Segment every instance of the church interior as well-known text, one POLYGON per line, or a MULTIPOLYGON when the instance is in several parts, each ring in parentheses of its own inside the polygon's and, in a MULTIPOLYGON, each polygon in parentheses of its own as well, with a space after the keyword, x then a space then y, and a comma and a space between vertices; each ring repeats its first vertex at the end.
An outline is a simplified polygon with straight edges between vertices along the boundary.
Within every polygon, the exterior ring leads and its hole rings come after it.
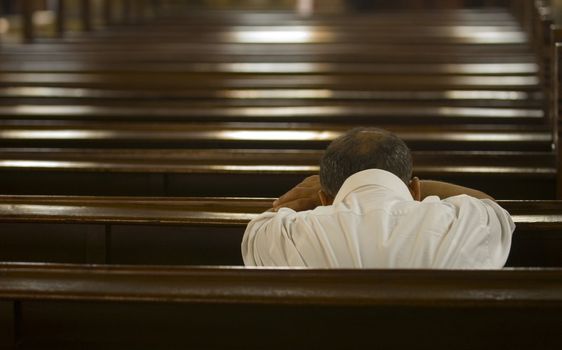
POLYGON ((354 349, 367 347, 386 349, 562 349, 562 117, 560 111, 562 75, 562 1, 549 0, 0 0, 0 349, 354 349), (272 206, 272 202, 306 177, 319 173, 319 161, 329 143, 355 126, 381 127, 398 135, 412 151, 414 173, 418 178, 448 181, 487 192, 510 213, 516 226, 506 267, 496 270, 244 268, 240 246, 247 223, 272 206))

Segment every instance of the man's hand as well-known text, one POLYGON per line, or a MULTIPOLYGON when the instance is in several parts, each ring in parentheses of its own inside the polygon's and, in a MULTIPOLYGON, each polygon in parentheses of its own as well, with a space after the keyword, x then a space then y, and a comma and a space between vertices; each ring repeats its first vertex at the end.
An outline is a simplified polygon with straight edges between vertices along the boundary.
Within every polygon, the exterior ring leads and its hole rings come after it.
POLYGON ((308 177, 292 189, 273 202, 273 210, 276 211, 283 207, 287 207, 297 211, 311 210, 322 204, 318 193, 321 189, 320 181, 318 175, 314 175, 309 177, 308 177))

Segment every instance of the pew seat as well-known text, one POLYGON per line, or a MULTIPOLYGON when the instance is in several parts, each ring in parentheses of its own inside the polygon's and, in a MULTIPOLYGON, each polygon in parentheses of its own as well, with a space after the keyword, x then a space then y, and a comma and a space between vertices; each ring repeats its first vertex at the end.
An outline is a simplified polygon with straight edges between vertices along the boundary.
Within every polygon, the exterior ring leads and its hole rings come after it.
POLYGON ((483 89, 499 90, 506 89, 517 89, 527 91, 536 91, 540 89, 540 79, 536 76, 492 76, 484 74, 476 75, 453 75, 435 76, 431 74, 419 74, 415 77, 406 75, 400 76, 387 76, 381 75, 376 79, 368 75, 356 74, 352 75, 308 74, 304 77, 300 74, 293 74, 281 75, 277 74, 241 75, 211 75, 175 72, 158 72, 123 72, 117 75, 113 74, 74 72, 0 72, 0 86, 7 87, 19 87, 23 86, 40 87, 77 87, 139 89, 147 89, 158 90, 167 88, 184 89, 228 88, 243 88, 248 89, 267 88, 328 89, 332 88, 351 89, 382 89, 399 90, 405 87, 411 90, 460 89, 466 90, 483 89))
MULTIPOLYGON (((14 110, 14 106, 83 106, 99 106, 124 107, 133 105, 152 108, 166 106, 186 106, 202 108, 215 104, 225 107, 242 107, 265 106, 271 107, 324 106, 336 105, 344 108, 359 105, 367 107, 386 107, 399 103, 415 104, 422 109, 426 107, 507 107, 514 121, 525 121, 524 113, 530 114, 526 121, 536 122, 544 97, 541 92, 513 90, 441 90, 413 91, 404 89, 395 91, 383 90, 305 89, 200 89, 196 90, 176 89, 149 90, 137 89, 72 88, 58 87, 23 87, 0 87, 0 102, 2 109, 13 116, 19 113, 14 110), (515 114, 515 109, 525 109, 519 111, 519 115, 515 114)), ((481 109, 472 112, 480 111, 480 121, 493 120, 501 122, 500 118, 493 119, 492 110, 481 109)), ((435 116, 455 114, 436 110, 435 116)), ((402 111, 411 110, 415 116, 420 114, 411 108, 402 111)), ((457 108, 457 117, 462 109, 457 108)))
MULTIPOLYGON (((247 63, 280 62, 310 62, 351 63, 412 64, 413 61, 419 64, 497 64, 501 63, 512 64, 533 64, 537 58, 524 46, 520 46, 508 48, 504 46, 500 48, 488 45, 425 45, 421 48, 413 45, 372 45, 377 50, 365 50, 363 45, 349 45, 345 44, 308 46, 283 44, 277 45, 255 44, 238 44, 220 45, 205 43, 182 43, 174 46, 155 43, 150 44, 155 50, 148 50, 144 47, 130 46, 123 50, 123 43, 116 45, 103 45, 91 43, 81 45, 75 44, 71 46, 62 44, 58 41, 38 42, 32 46, 0 44, 0 49, 8 64, 24 58, 26 62, 40 65, 41 60, 50 60, 59 71, 64 70, 57 62, 65 62, 72 63, 78 61, 97 63, 119 63, 130 62, 136 64, 144 62, 161 61, 172 63, 196 63, 200 62, 221 63, 243 62, 247 63)), ((26 66, 15 65, 11 69, 25 71, 26 66)))
POLYGON ((437 349, 449 348, 453 343, 457 349, 494 348, 526 349, 530 348, 557 349, 561 341, 559 314, 562 310, 562 273, 559 269, 486 271, 370 270, 266 270, 233 268, 121 266, 99 266, 0 264, 0 307, 3 311, 0 317, 0 347, 7 349, 18 347, 29 349, 123 348, 152 349, 204 348, 209 349, 261 349, 312 348, 333 349, 366 347, 437 349))
MULTIPOLYGON (((307 176, 318 173, 318 164, 323 151, 319 150, 271 149, 146 149, 6 148, 0 150, 0 181, 3 185, 2 194, 56 194, 162 196, 279 196, 307 176)), ((438 179, 480 189, 499 199, 553 199, 556 173, 555 158, 553 152, 435 151, 413 151, 414 174, 422 179, 438 179)))
MULTIPOLYGON (((313 124, 309 123, 257 122, 175 122, 159 123, 152 121, 138 122, 115 122, 109 123, 97 122, 63 121, 54 125, 45 125, 31 121, 21 120, 0 125, 0 147, 7 147, 135 148, 236 148, 324 149, 330 142, 350 129, 363 124, 357 123, 336 124, 332 123, 313 124)), ((412 150, 471 151, 481 150, 492 151, 518 151, 525 152, 540 151, 545 152, 552 151, 553 134, 547 125, 450 125, 446 124, 434 125, 418 125, 384 124, 386 129, 395 133, 405 141, 412 150)), ((181 112, 175 116, 181 118, 181 112)))
POLYGON ((427 126, 443 124, 491 124, 524 126, 525 124, 540 125, 545 123, 544 111, 534 108, 494 108, 451 106, 446 104, 426 105, 414 102, 407 105, 362 103, 358 102, 350 104, 324 104, 305 106, 253 106, 231 107, 207 105, 194 106, 190 103, 172 101, 165 106, 159 100, 151 105, 141 102, 139 106, 123 105, 119 106, 89 105, 84 106, 76 105, 0 106, 0 123, 5 124, 28 120, 39 122, 43 125, 54 124, 62 120, 82 122, 87 121, 100 121, 187 122, 259 122, 338 123, 374 125, 384 126, 390 124, 418 125, 423 123, 427 126))
MULTIPOLYGON (((241 265, 240 247, 243 233, 247 222, 260 213, 270 208, 273 198, 146 198, 104 197, 28 196, 0 196, 0 236, 3 242, 0 248, 0 261, 79 263, 118 264, 241 265)), ((510 211, 517 226, 507 266, 562 266, 562 201, 498 201, 506 210, 510 211)))

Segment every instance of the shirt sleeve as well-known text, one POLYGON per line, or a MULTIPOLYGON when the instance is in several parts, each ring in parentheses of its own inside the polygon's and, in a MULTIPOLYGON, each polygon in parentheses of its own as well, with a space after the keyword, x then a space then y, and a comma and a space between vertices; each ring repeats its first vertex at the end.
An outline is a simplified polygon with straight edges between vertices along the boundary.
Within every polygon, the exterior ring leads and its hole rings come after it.
POLYGON ((289 225, 296 212, 288 208, 282 208, 277 212, 267 212, 263 213, 251 221, 246 228, 241 247, 242 255, 244 262, 246 266, 306 266, 306 265, 299 253, 287 226, 289 225))
MULTIPOLYGON (((504 266, 509 254, 511 246, 512 235, 515 229, 515 225, 509 213, 496 203, 495 201, 487 199, 478 199, 464 195, 446 198, 444 202, 454 205, 457 211, 457 220, 455 221, 456 231, 461 233, 458 239, 459 246, 462 247, 458 255, 460 261, 464 261, 463 266, 470 268, 474 267, 483 268, 500 268, 504 266)), ((456 267, 456 262, 451 264, 456 267)))
POLYGON ((490 239, 490 253, 492 261, 496 261, 498 265, 504 266, 510 251, 512 239, 512 235, 515 229, 515 225, 509 213, 493 200, 487 199, 482 199, 482 201, 486 207, 489 218, 494 218, 494 220, 490 219, 489 223, 490 229, 492 233, 490 239))

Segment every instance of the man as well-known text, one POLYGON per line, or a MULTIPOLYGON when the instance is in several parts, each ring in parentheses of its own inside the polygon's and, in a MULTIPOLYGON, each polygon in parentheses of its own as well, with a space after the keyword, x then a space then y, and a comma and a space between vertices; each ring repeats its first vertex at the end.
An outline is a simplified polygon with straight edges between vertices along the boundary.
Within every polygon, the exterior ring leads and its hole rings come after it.
POLYGON ((479 191, 451 184, 434 181, 421 181, 412 176, 412 161, 409 149, 400 138, 384 130, 372 128, 356 128, 330 143, 321 161, 319 176, 310 177, 274 203, 273 209, 260 215, 249 223, 242 244, 242 252, 245 264, 249 266, 297 266, 319 268, 441 268, 482 269, 501 268, 505 263, 509 253, 514 225, 509 215, 489 196, 479 191))

